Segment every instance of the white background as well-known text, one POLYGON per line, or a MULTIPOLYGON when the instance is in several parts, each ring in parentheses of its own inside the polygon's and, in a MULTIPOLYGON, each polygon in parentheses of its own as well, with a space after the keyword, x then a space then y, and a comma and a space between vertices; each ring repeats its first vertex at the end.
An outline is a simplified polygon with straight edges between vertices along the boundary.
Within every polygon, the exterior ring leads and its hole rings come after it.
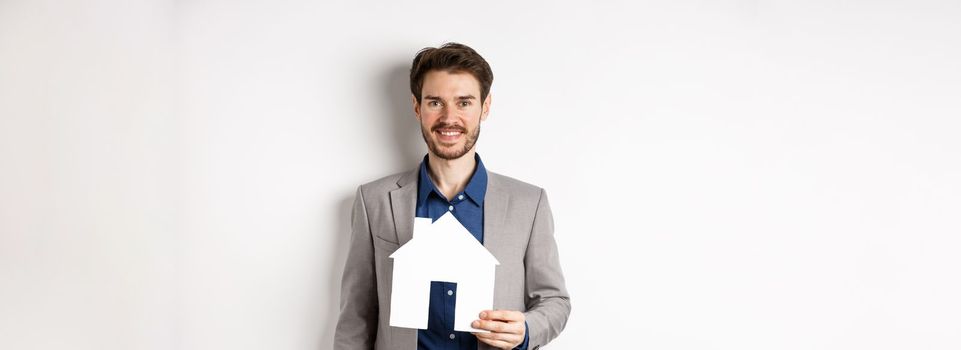
POLYGON ((494 68, 493 105, 477 148, 490 169, 547 188, 554 211, 557 239, 573 306, 568 327, 549 348, 722 349, 958 349, 961 345, 961 63, 961 3, 954 1, 835 1, 489 2, 229 1, 115 0, 55 1, 0 0, 0 349, 330 349, 353 195, 358 184, 414 167, 426 151, 411 112, 407 73, 416 50, 456 40, 476 48, 494 68))

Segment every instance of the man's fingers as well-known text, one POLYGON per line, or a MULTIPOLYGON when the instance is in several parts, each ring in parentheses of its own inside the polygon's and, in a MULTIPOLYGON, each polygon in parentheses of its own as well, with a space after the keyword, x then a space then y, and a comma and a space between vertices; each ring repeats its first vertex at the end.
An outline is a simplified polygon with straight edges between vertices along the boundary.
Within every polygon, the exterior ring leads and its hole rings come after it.
POLYGON ((479 318, 483 320, 491 320, 514 321, 524 321, 524 314, 518 311, 506 310, 485 310, 480 313, 479 318))
POLYGON ((501 349, 512 349, 513 347, 508 343, 503 341, 497 340, 480 340, 496 348, 501 349))
POLYGON ((478 338, 482 339, 495 340, 503 340, 507 341, 510 334, 506 333, 498 333, 494 332, 486 333, 479 332, 475 333, 471 333, 473 334, 478 338))
POLYGON ((515 346, 523 341, 524 333, 525 329, 523 323, 525 318, 523 313, 517 311, 503 310, 485 310, 479 314, 482 319, 473 321, 471 326, 478 329, 482 329, 490 331, 490 333, 473 333, 479 340, 489 345, 502 349, 511 349, 515 346))
POLYGON ((494 332, 505 333, 515 333, 514 328, 509 324, 504 322, 498 321, 476 320, 472 323, 472 327, 479 329, 483 329, 494 332))
POLYGON ((512 349, 515 345, 520 343, 520 341, 512 340, 504 334, 492 333, 474 333, 477 338, 481 341, 497 348, 506 349, 512 349))

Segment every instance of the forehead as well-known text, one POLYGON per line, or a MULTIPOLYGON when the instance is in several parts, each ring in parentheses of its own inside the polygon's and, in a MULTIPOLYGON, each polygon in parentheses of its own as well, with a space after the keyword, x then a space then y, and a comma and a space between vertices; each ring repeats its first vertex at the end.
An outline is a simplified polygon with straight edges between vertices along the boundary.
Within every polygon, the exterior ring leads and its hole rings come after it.
POLYGON ((422 90, 422 95, 430 95, 446 97, 472 95, 479 98, 480 90, 480 85, 478 80, 471 74, 467 72, 450 72, 438 70, 432 70, 425 75, 422 90))

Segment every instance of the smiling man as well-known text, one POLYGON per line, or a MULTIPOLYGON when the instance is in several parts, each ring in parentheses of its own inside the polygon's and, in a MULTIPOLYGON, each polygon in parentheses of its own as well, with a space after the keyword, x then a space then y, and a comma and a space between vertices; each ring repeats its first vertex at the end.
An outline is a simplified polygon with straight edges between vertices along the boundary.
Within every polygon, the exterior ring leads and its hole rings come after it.
POLYGON ((544 189, 487 170, 476 151, 481 124, 489 114, 491 102, 490 91, 493 75, 488 63, 474 50, 462 44, 448 43, 439 48, 425 48, 416 54, 409 74, 413 109, 429 151, 418 168, 361 185, 358 189, 351 216, 351 239, 341 287, 341 310, 335 334, 335 349, 537 349, 558 336, 567 322, 571 306, 559 262, 559 256, 554 238, 552 215, 544 189), (392 264, 388 256, 412 238, 413 217, 438 219, 448 211, 501 262, 495 271, 494 310, 481 311, 471 327, 490 331, 470 333, 453 330, 457 291, 456 283, 437 281, 431 283, 428 326, 426 331, 388 326, 392 264))

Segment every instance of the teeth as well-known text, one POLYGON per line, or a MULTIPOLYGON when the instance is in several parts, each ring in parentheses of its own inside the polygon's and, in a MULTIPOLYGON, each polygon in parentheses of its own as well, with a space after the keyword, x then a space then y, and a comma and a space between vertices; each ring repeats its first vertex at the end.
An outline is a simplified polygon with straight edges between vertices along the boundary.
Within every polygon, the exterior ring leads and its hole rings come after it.
POLYGON ((447 136, 454 136, 460 134, 460 132, 458 131, 448 131, 450 132, 441 131, 441 134, 447 136))

